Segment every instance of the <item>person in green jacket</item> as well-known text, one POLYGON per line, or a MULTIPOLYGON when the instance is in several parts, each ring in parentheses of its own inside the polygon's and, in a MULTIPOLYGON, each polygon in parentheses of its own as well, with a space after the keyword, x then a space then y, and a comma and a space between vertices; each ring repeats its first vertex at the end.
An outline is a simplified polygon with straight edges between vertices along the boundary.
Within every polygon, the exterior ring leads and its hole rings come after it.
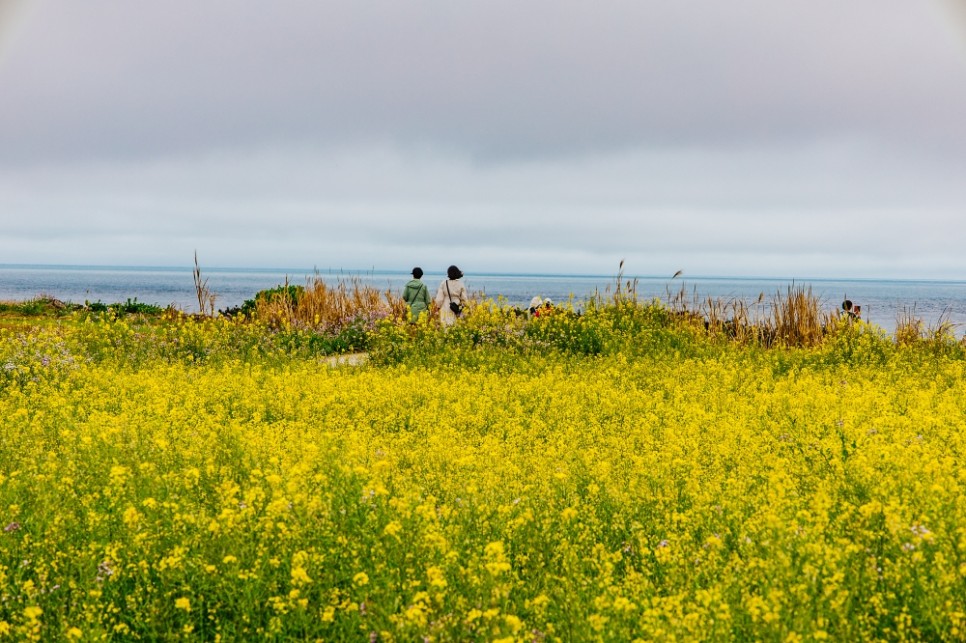
POLYGON ((403 291, 402 298, 409 306, 411 314, 410 321, 415 324, 421 314, 428 311, 430 303, 430 298, 427 287, 421 280, 424 271, 419 267, 415 267, 412 271, 413 279, 408 282, 403 291))

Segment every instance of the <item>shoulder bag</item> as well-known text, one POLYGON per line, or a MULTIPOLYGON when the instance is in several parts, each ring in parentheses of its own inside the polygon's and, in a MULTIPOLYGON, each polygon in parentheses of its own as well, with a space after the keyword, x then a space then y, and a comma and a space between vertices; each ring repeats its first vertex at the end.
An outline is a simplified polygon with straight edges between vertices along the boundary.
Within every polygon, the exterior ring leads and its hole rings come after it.
POLYGON ((448 296, 450 301, 449 306, 454 315, 458 317, 462 314, 462 306, 458 303, 453 301, 450 291, 448 283, 448 278, 445 283, 448 296))

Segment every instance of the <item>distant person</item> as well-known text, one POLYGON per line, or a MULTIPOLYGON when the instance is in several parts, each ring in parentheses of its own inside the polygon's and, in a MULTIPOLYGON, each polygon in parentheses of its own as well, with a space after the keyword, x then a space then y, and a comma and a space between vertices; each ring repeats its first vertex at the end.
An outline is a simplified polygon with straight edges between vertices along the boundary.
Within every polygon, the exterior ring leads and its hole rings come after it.
POLYGON ((468 300, 468 293, 465 285, 462 280, 464 275, 457 266, 451 265, 447 270, 447 278, 441 282, 434 300, 439 309, 440 322, 445 326, 452 326, 461 314, 468 300))
POLYGON ((420 267, 415 267, 412 271, 412 278, 406 285, 402 294, 402 298, 409 307, 411 323, 416 323, 420 315, 428 311, 431 301, 427 287, 421 280, 424 273, 420 267))
POLYGON ((536 315, 539 309, 543 304, 543 299, 539 296, 534 296, 529 303, 528 310, 531 315, 536 315))
POLYGON ((548 316, 554 312, 554 306, 553 301, 549 298, 547 298, 542 301, 542 303, 534 309, 532 313, 534 317, 548 316))
POLYGON ((861 307, 853 304, 853 302, 849 299, 845 299, 842 304, 842 308, 845 314, 850 321, 860 318, 861 307))

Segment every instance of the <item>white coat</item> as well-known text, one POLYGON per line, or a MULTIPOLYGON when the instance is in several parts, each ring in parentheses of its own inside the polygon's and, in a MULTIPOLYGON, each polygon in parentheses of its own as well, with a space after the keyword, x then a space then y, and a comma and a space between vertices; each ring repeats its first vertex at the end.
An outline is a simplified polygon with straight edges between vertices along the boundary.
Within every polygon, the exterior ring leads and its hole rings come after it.
POLYGON ((450 307, 450 302, 454 302, 459 304, 464 307, 468 301, 468 292, 464 283, 459 279, 455 280, 445 279, 440 285, 437 291, 434 301, 439 309, 440 321, 445 326, 449 326, 455 323, 456 317, 450 307))

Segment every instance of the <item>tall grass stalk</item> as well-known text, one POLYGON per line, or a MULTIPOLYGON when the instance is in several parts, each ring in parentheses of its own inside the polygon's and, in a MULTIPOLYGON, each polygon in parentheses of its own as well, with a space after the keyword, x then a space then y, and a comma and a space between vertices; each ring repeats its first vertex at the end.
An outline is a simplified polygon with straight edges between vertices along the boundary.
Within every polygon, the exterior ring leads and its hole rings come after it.
POLYGON ((784 295, 779 291, 772 307, 771 326, 769 330, 774 331, 774 341, 789 346, 810 347, 819 345, 822 341, 823 331, 828 321, 828 315, 820 312, 818 299, 813 295, 811 288, 791 285, 784 295))
POLYGON ((215 309, 216 295, 212 293, 208 285, 208 278, 203 278, 198 260, 197 251, 194 252, 194 268, 193 272, 194 284, 199 307, 199 313, 203 316, 214 317, 215 309))
POLYGON ((898 345, 907 346, 913 345, 921 341, 924 337, 923 322, 916 314, 916 308, 914 305, 911 309, 904 307, 897 314, 895 334, 895 340, 898 345))
POLYGON ((637 296, 638 278, 624 280, 624 260, 622 259, 619 264, 618 274, 617 274, 614 294, 613 299, 615 303, 630 302, 637 302, 637 296))

